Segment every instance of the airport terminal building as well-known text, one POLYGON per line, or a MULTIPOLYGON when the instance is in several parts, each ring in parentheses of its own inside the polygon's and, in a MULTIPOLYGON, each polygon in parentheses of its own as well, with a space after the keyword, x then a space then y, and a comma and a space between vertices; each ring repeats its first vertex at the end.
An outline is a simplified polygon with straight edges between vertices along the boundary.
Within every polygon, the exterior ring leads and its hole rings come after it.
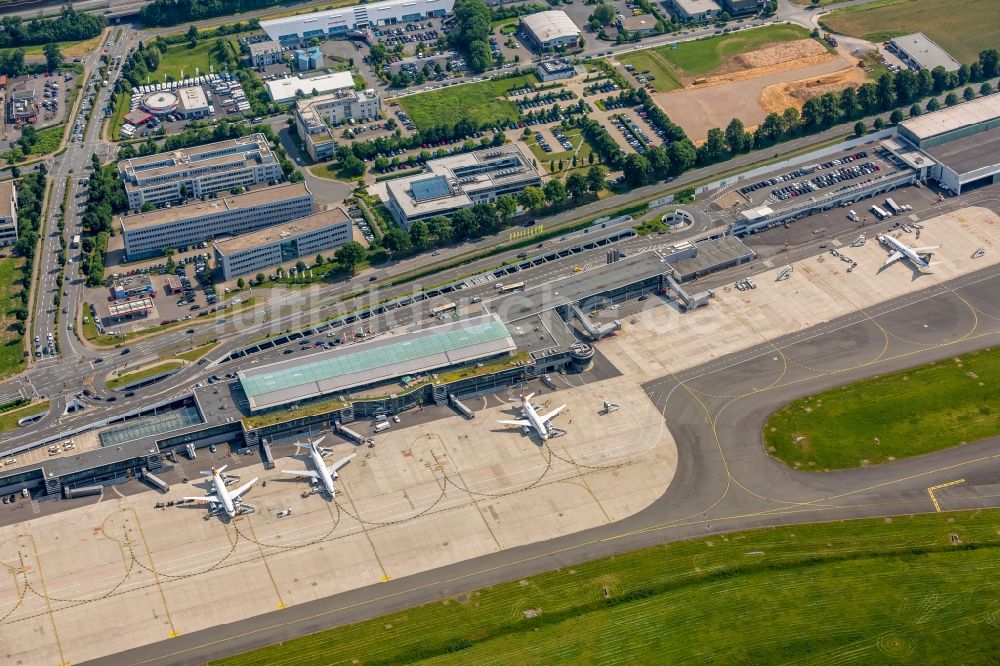
POLYGON ((352 240, 352 221, 340 207, 240 236, 218 240, 214 244, 216 265, 225 280, 230 280, 242 275, 253 274, 290 261, 304 260, 311 265, 317 254, 337 248, 352 240))
POLYGON ((479 203, 489 203, 504 195, 514 195, 529 186, 540 186, 541 178, 531 159, 517 144, 496 148, 491 148, 429 161, 427 167, 429 172, 387 181, 388 207, 397 223, 408 229, 416 220, 425 220, 439 215, 448 216, 463 208, 471 207, 479 203))
POLYGON ((223 236, 236 236, 311 215, 313 211, 313 196, 303 182, 256 189, 241 195, 221 197, 217 199, 120 217, 119 224, 124 241, 126 257, 130 260, 159 254, 168 249, 199 243, 223 236))
POLYGON ((262 133, 244 137, 119 161, 118 174, 123 180, 130 208, 138 211, 146 202, 155 205, 174 202, 181 199, 181 187, 185 188, 187 197, 196 198, 240 187, 249 188, 256 185, 279 182, 284 178, 281 167, 262 133))
POLYGON ((417 21, 427 18, 442 17, 452 12, 455 0, 385 0, 381 2, 375 2, 269 20, 261 21, 260 26, 272 40, 286 43, 305 41, 313 37, 345 37, 349 32, 365 30, 372 27, 417 21))

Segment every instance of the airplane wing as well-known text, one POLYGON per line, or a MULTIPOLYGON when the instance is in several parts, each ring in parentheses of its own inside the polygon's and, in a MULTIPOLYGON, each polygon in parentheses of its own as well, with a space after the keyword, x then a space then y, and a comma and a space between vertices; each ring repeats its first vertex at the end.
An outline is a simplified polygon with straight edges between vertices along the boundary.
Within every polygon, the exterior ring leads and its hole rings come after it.
POLYGON ((498 420, 498 423, 509 425, 514 425, 522 427, 531 427, 531 422, 525 419, 520 419, 518 420, 498 420))
POLYGON ((339 460, 334 463, 328 468, 328 472, 332 475, 336 475, 337 471, 344 466, 357 455, 356 454, 352 454, 339 460))
POLYGON ((896 261, 905 257, 901 252, 897 251, 891 254, 884 263, 883 266, 887 266, 896 261))
POLYGON ((235 490, 230 495, 232 499, 237 499, 251 487, 258 480, 257 476, 235 490))
POLYGON ((314 471, 308 470, 281 470, 281 473, 294 475, 299 476, 305 476, 314 478, 318 478, 318 473, 314 471))
POLYGON ((548 423, 552 419, 555 417, 562 411, 566 408, 566 405, 562 405, 549 413, 545 415, 540 416, 540 420, 544 423, 548 423))
POLYGON ((217 496, 213 493, 202 497, 184 497, 181 499, 187 500, 202 501, 206 501, 212 504, 220 504, 222 503, 217 496))
POLYGON ((939 249, 940 245, 931 246, 916 248, 913 251, 919 255, 931 252, 932 250, 939 249))

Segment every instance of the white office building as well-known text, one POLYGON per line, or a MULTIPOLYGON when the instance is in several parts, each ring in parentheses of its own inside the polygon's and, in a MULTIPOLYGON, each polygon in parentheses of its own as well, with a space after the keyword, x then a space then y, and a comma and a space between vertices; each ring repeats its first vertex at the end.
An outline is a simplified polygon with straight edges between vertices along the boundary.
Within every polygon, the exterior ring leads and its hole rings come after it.
POLYGON ((260 68, 279 63, 283 61, 281 44, 271 39, 266 41, 253 43, 248 46, 249 54, 249 61, 251 65, 256 68, 260 68))
POLYGON ((130 208, 137 211, 146 203, 158 205, 181 200, 181 187, 185 188, 188 197, 199 197, 240 187, 249 188, 255 185, 279 182, 283 177, 281 166, 262 134, 254 134, 250 136, 120 161, 118 165, 119 174, 124 182, 130 208))
POLYGON ((372 27, 420 20, 435 17, 443 17, 453 11, 454 0, 386 0, 364 4, 262 21, 260 26, 272 40, 283 42, 302 42, 314 37, 343 37, 352 31, 362 31, 372 27))
POLYGON ((265 186, 241 195, 221 197, 207 201, 121 217, 119 223, 125 246, 126 258, 130 260, 159 254, 166 250, 208 241, 219 237, 251 232, 313 214, 313 196, 303 182, 269 187, 265 186))
POLYGON ((672 13, 682 20, 689 21, 702 21, 711 20, 717 17, 722 11, 719 5, 713 0, 667 0, 667 5, 672 13))
POLYGON ((17 190, 13 180, 0 181, 0 246, 15 244, 18 240, 17 217, 17 190))
POLYGON ((581 35, 580 29, 565 12, 557 10, 551 10, 531 14, 521 17, 520 24, 529 40, 540 50, 545 50, 577 45, 581 35))
POLYGON ((295 111, 295 118, 297 131, 313 161, 331 157, 334 152, 334 138, 329 126, 335 126, 348 121, 365 121, 382 117, 382 101, 377 91, 373 89, 362 91, 347 89, 330 94, 297 101, 295 111))
POLYGON ((337 91, 353 89, 355 84, 351 71, 340 71, 313 77, 303 78, 296 76, 291 76, 266 82, 266 86, 269 95, 273 101, 280 103, 294 100, 297 95, 304 96, 321 95, 337 91))
POLYGON ((515 195, 528 186, 540 186, 540 176, 531 159, 517 144, 496 148, 491 148, 429 161, 427 165, 429 172, 387 181, 388 208, 399 225, 408 229, 416 220, 425 220, 439 215, 450 216, 459 210, 481 203, 492 203, 502 195, 515 195))
POLYGON ((313 266, 316 255, 340 247, 352 239, 352 221, 341 208, 335 208, 286 223, 228 239, 217 240, 214 244, 216 264, 225 280, 230 280, 242 275, 253 274, 284 263, 301 260, 313 266))

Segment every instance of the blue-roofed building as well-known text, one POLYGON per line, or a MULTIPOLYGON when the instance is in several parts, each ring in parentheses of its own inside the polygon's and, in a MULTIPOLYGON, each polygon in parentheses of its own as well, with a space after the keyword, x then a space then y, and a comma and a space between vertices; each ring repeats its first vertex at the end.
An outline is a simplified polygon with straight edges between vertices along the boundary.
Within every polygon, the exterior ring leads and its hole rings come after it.
POLYGON ((305 357, 242 370, 238 375, 250 412, 259 412, 325 396, 336 395, 380 385, 400 378, 505 356, 516 350, 516 345, 503 322, 494 313, 324 352, 305 357))
POLYGON ((300 49, 295 51, 295 59, 296 69, 300 71, 305 71, 320 68, 324 66, 324 61, 323 54, 317 45, 306 49, 300 49))

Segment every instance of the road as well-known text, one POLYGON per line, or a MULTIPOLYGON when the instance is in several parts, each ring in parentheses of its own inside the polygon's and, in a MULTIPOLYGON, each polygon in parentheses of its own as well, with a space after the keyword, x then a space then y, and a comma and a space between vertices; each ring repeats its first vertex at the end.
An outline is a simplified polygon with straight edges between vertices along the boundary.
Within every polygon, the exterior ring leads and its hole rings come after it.
POLYGON ((1000 286, 1000 265, 961 278, 723 358, 690 370, 649 382, 643 388, 662 414, 678 446, 679 468, 666 494, 644 510, 618 523, 462 562, 453 565, 179 637, 90 662, 94 664, 195 664, 275 643, 333 626, 357 621, 588 560, 676 540, 766 526, 935 511, 927 488, 964 477, 965 483, 935 496, 945 511, 1000 506, 1000 437, 886 465, 820 474, 794 471, 766 456, 758 435, 769 412, 790 400, 848 382, 985 347, 1000 342, 1000 308, 994 295, 1000 286))

